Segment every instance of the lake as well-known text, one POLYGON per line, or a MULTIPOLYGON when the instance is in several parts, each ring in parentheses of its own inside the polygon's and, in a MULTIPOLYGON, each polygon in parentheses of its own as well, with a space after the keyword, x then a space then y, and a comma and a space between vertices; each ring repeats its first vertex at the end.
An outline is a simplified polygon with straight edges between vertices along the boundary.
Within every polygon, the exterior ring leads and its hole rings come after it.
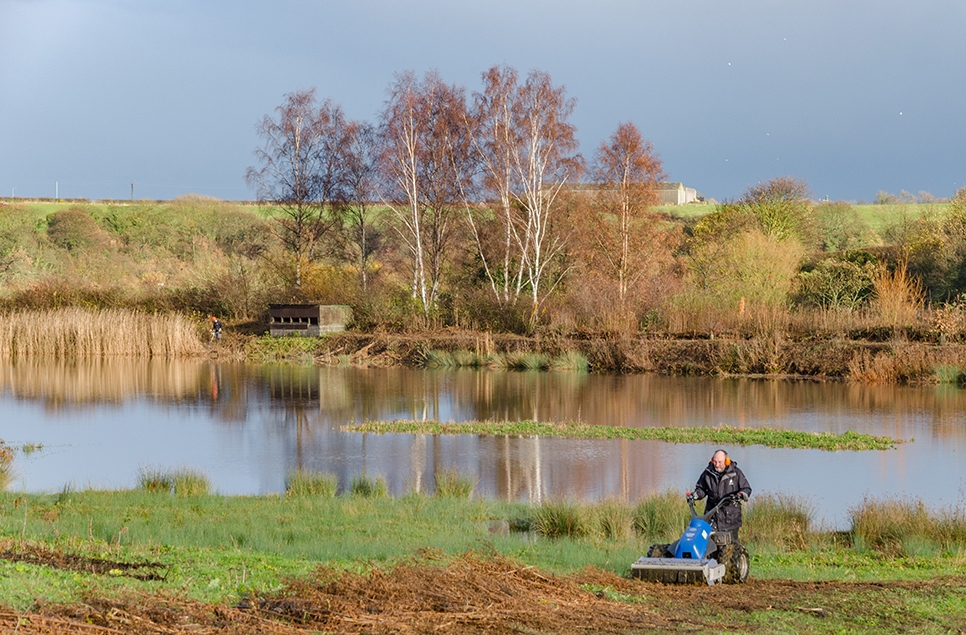
POLYGON ((464 370, 430 370, 114 360, 95 361, 0 364, 0 438, 15 447, 40 443, 43 449, 15 455, 13 491, 58 492, 65 488, 133 488, 141 469, 188 467, 205 471, 218 493, 265 494, 284 491, 286 474, 298 467, 336 474, 343 488, 358 474, 384 477, 394 496, 415 490, 431 492, 436 468, 456 469, 478 480, 476 492, 485 496, 534 501, 563 497, 591 500, 617 496, 631 501, 665 489, 689 490, 717 447, 645 441, 346 433, 340 427, 353 421, 398 419, 579 421, 622 426, 709 426, 760 427, 836 432, 851 430, 908 440, 893 451, 837 452, 749 447, 726 448, 757 491, 807 496, 828 527, 846 527, 848 510, 861 504, 863 498, 912 497, 936 508, 966 504, 966 390, 955 387, 867 386, 833 382, 464 370))

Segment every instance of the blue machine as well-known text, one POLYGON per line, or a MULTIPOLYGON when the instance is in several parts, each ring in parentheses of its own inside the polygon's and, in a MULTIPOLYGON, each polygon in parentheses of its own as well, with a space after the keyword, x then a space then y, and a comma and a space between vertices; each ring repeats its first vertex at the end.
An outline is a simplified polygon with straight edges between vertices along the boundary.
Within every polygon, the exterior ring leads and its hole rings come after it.
POLYGON ((652 545, 647 556, 639 559, 631 566, 633 576, 645 580, 669 583, 705 583, 713 585, 719 582, 745 582, 748 574, 748 551, 738 543, 731 543, 721 548, 712 538, 713 529, 709 521, 720 508, 727 504, 740 504, 740 500, 735 496, 725 498, 703 515, 698 515, 694 508, 694 500, 689 492, 687 498, 692 517, 687 528, 678 540, 672 543, 652 545))
POLYGON ((708 544, 712 531, 712 526, 705 520, 701 518, 693 518, 685 531, 677 543, 674 553, 674 558, 687 558, 699 560, 705 558, 707 551, 708 544))

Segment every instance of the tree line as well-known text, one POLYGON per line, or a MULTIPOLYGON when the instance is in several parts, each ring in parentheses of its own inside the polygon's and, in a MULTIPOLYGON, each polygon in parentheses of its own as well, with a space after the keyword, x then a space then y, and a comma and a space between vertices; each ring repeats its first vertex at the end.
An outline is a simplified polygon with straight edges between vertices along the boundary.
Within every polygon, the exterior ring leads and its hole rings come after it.
POLYGON ((410 71, 395 75, 377 123, 350 121, 332 99, 317 100, 314 89, 288 94, 273 116, 266 116, 257 127, 263 144, 256 150, 257 163, 245 175, 260 199, 277 209, 276 233, 292 257, 288 265, 294 289, 301 289, 304 269, 335 244, 338 255, 357 269, 362 289, 368 288, 375 260, 391 241, 405 255, 407 287, 425 321, 433 320, 454 277, 454 252, 459 250, 469 270, 455 276, 472 278, 498 309, 526 308, 526 322, 535 326, 542 306, 575 267, 578 253, 612 279, 620 305, 626 306, 634 284, 647 270, 649 257, 642 245, 655 226, 647 211, 658 201, 657 186, 665 177, 659 156, 633 123, 622 123, 598 149, 589 165, 579 152, 575 126, 570 121, 576 101, 545 72, 534 70, 523 77, 510 66, 495 66, 482 74, 482 89, 469 95, 464 87, 446 83, 434 70, 421 77, 410 71), (576 213, 574 200, 583 199, 576 213))

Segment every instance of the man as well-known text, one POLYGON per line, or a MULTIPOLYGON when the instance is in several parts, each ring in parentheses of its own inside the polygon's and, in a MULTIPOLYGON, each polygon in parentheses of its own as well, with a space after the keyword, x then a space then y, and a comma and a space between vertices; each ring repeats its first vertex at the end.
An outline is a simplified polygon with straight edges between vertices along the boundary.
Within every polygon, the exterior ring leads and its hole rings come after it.
MULTIPOLYGON (((706 509, 710 509, 728 496, 736 494, 743 500, 747 501, 752 491, 746 477, 724 450, 720 449, 714 453, 708 466, 700 476, 694 488, 694 497, 699 500, 707 497, 706 509)), ((737 504, 731 505, 725 504, 714 516, 712 523, 716 532, 730 534, 732 541, 738 541, 738 530, 742 524, 741 506, 737 504)))

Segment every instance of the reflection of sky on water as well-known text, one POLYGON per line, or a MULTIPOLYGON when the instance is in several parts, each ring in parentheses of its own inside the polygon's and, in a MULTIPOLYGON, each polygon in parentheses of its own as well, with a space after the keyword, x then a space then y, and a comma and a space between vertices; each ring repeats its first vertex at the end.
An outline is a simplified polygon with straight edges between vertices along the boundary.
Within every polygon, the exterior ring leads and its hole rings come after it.
POLYGON ((966 502, 966 391, 931 388, 862 387, 840 384, 627 376, 279 367, 202 364, 137 366, 105 369, 107 388, 99 386, 100 370, 60 368, 45 385, 42 369, 1 369, 0 436, 10 444, 43 443, 44 449, 29 455, 17 454, 15 489, 57 492, 65 486, 105 488, 132 487, 141 467, 187 467, 203 469, 219 492, 230 494, 281 492, 287 472, 297 465, 337 474, 344 487, 359 472, 385 476, 393 493, 431 489, 436 467, 455 468, 479 478, 478 490, 488 496, 532 500, 563 495, 591 500, 615 495, 631 499, 668 488, 689 489, 715 448, 709 445, 676 445, 645 441, 611 441, 453 436, 347 434, 338 429, 345 422, 379 418, 498 419, 534 418, 632 425, 740 425, 841 432, 849 429, 916 440, 890 452, 830 452, 749 447, 731 450, 756 490, 808 496, 821 517, 838 526, 864 497, 912 496, 937 507, 966 502))

